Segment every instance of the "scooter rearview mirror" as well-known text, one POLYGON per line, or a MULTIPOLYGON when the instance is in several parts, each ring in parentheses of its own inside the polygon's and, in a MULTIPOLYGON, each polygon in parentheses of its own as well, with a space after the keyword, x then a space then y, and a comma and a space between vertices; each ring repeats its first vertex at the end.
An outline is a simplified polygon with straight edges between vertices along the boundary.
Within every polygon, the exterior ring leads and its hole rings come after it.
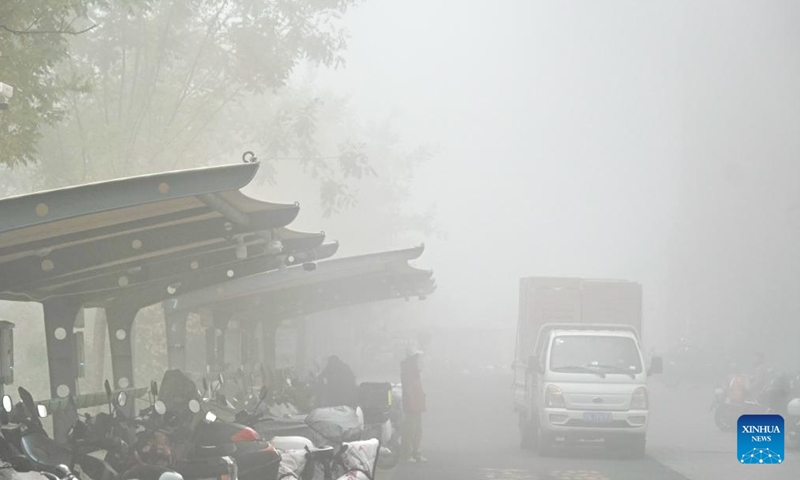
POLYGON ((112 396, 112 392, 110 384, 108 380, 106 379, 104 382, 104 388, 106 393, 109 398, 112 396))
POLYGON ((117 402, 120 407, 124 407, 127 403, 127 393, 124 391, 122 391, 118 393, 117 398, 117 402))
POLYGON ((8 395, 4 395, 2 401, 3 410, 7 413, 11 413, 11 412, 13 408, 13 403, 11 397, 8 395))
POLYGON ((193 399, 191 400, 190 400, 188 405, 189 409, 192 413, 196 413, 200 412, 201 407, 199 401, 195 400, 197 399, 193 399))
POLYGON ((151 392, 154 397, 157 397, 158 395, 158 388, 157 383, 156 381, 152 381, 151 384, 151 392))
POLYGON ((42 404, 38 404, 40 405, 37 405, 37 412, 39 417, 42 418, 46 418, 48 415, 48 410, 46 406, 42 404))
POLYGON ((160 400, 156 401, 154 406, 155 410, 159 415, 163 415, 167 411, 166 406, 164 402, 160 400))

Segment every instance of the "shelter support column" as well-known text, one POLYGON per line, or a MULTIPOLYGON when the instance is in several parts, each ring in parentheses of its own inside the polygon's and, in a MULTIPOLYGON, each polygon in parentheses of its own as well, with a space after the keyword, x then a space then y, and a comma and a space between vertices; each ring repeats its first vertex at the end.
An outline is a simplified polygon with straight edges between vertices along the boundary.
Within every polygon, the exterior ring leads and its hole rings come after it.
MULTIPOLYGON (((126 305, 114 305, 106 309, 113 378, 113 389, 125 389, 134 387, 132 327, 139 308, 126 305)), ((133 414, 135 411, 133 398, 130 398, 124 410, 126 414, 133 414)))
MULTIPOLYGON (((74 332, 75 321, 81 307, 80 302, 69 299, 55 299, 43 302, 43 306, 50 384, 51 398, 64 398, 77 394, 78 363, 76 338, 74 332)), ((54 439, 59 442, 66 441, 71 421, 61 411, 55 411, 53 415, 53 431, 54 439)))
POLYGON ((186 329, 188 317, 188 312, 173 312, 165 315, 165 323, 167 339, 168 359, 168 369, 178 369, 182 371, 186 371, 186 348, 187 334, 186 329))
POLYGON ((205 328, 206 362, 206 368, 207 372, 212 372, 216 367, 217 363, 216 340, 216 334, 217 330, 214 325, 212 325, 205 328))
POLYGON ((256 339, 254 334, 256 331, 256 321, 250 316, 243 316, 241 320, 240 333, 241 331, 240 342, 242 364, 247 372, 253 371, 256 360, 256 339))
POLYGON ((306 325, 307 321, 304 317, 300 317, 294 320, 296 341, 295 362, 297 371, 302 373, 304 376, 308 363, 308 346, 306 330, 306 325))
POLYGON ((280 321, 276 319, 267 319, 262 322, 263 362, 264 367, 268 369, 272 369, 275 367, 276 347, 276 337, 277 331, 280 321))
POLYGON ((115 305, 106 309, 113 376, 115 389, 124 389, 133 387, 134 383, 132 337, 131 332, 134 320, 140 308, 121 305, 115 305))
POLYGON ((215 371, 224 373, 226 365, 226 355, 225 348, 229 322, 232 316, 232 312, 227 310, 213 310, 213 326, 215 337, 214 339, 215 343, 216 356, 215 371))

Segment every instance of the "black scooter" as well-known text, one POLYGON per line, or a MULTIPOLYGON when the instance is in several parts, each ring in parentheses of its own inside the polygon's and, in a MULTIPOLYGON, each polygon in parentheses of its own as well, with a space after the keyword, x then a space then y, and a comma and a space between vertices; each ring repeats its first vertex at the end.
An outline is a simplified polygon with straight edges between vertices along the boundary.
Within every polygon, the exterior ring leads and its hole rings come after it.
MULTIPOLYGON (((165 409, 166 415, 161 415, 161 420, 170 438, 170 442, 180 446, 185 451, 194 458, 200 458, 208 452, 224 451, 234 459, 238 468, 238 477, 244 480, 277 480, 281 457, 268 442, 262 440, 258 433, 247 426, 218 419, 212 411, 203 411, 200 401, 196 398, 191 398, 184 408, 179 403, 173 406, 173 411, 166 412, 166 406, 163 401, 155 402, 165 409)), ((182 372, 172 371, 171 379, 184 381, 188 378, 182 372)), ((162 381, 162 392, 166 389, 162 381)), ((194 389, 195 397, 198 392, 194 389)))
POLYGON ((93 480, 183 480, 182 476, 173 470, 161 467, 145 465, 138 465, 120 474, 111 465, 102 460, 59 444, 49 437, 42 426, 41 419, 48 416, 47 408, 43 404, 36 405, 31 394, 24 387, 19 387, 18 391, 22 401, 14 407, 9 396, 3 397, 3 408, 11 422, 17 422, 15 427, 8 426, 2 431, 13 447, 19 449, 31 463, 32 469, 50 473, 58 477, 77 480, 82 477, 74 473, 77 465, 87 477, 93 480))

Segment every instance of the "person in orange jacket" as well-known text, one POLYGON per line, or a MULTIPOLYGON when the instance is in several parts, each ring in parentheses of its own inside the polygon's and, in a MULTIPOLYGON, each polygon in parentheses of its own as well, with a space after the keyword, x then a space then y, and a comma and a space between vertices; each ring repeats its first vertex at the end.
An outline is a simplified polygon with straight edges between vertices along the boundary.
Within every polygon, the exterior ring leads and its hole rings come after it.
POLYGON ((402 400, 404 413, 404 424, 402 440, 403 457, 409 461, 420 462, 428 461, 420 452, 420 446, 422 434, 422 415, 426 410, 426 401, 420 374, 422 367, 422 351, 414 350, 408 352, 407 356, 401 363, 402 400))

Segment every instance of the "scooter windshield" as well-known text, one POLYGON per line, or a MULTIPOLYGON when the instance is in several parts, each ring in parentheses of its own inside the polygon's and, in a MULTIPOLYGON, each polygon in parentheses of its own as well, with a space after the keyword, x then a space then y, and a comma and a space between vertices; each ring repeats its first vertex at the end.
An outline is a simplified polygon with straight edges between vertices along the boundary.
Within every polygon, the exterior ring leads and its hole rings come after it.
POLYGON ((177 369, 173 369, 166 372, 163 378, 159 394, 159 399, 164 402, 169 412, 177 412, 188 411, 188 406, 191 399, 202 401, 202 398, 194 381, 182 371, 177 369))

